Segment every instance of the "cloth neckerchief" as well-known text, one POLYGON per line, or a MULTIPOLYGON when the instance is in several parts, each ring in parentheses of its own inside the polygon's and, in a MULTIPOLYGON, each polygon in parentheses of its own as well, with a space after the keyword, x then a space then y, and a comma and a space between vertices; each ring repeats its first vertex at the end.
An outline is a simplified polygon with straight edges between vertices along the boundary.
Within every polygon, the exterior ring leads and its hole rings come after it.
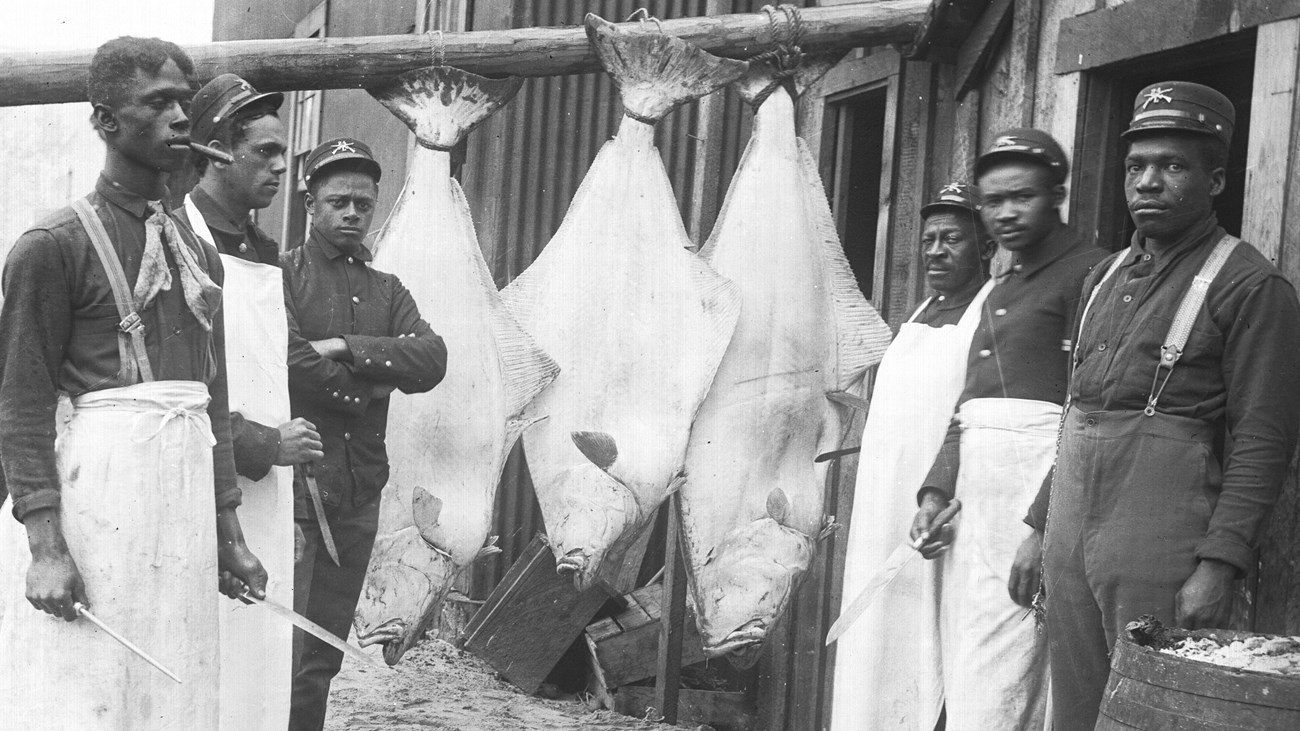
POLYGON ((170 291, 172 280, 163 247, 165 243, 175 259, 180 277, 182 291, 187 307, 206 332, 212 329, 212 319, 220 305, 221 288, 214 283, 198 262, 196 254, 182 238, 174 222, 159 201, 148 201, 147 205, 152 214, 145 222, 146 243, 133 293, 136 312, 143 311, 162 290, 170 291))

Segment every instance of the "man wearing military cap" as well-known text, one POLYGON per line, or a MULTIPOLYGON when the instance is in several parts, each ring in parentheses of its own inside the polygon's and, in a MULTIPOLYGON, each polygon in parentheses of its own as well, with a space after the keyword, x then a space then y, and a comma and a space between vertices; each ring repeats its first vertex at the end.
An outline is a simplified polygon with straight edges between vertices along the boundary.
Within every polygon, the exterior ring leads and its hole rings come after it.
MULTIPOLYGON (((196 153, 194 160, 202 178, 186 198, 178 216, 220 253, 226 273, 223 307, 227 323, 226 356, 230 373, 231 427, 236 470, 244 498, 244 537, 262 559, 270 577, 267 591, 271 599, 291 606, 295 530, 290 466, 322 457, 319 435, 306 419, 291 419, 286 372, 287 331, 278 244, 253 222, 250 213, 270 206, 285 171, 286 133, 277 112, 284 98, 280 93, 260 93, 241 77, 229 73, 218 76, 198 90, 191 102, 191 139, 231 155, 233 163, 211 162, 196 153)), ((223 728, 284 727, 288 723, 292 641, 291 627, 268 613, 231 602, 221 612, 221 724, 223 728)))
MULTIPOLYGON (((984 299, 991 288, 987 269, 997 246, 979 218, 979 191, 961 181, 945 184, 921 211, 923 222, 920 247, 928 285, 934 292, 900 328, 878 368, 864 432, 849 537, 843 596, 844 607, 850 605, 892 550, 907 539, 908 522, 916 510, 915 489, 927 473, 939 449, 965 381, 966 357, 984 299)), ((839 641, 831 731, 897 728, 933 729, 941 709, 941 669, 934 636, 938 610, 934 563, 916 562, 909 565, 839 641)))
POLYGON ((1010 269, 998 276, 981 309, 980 320, 969 349, 965 383, 943 445, 918 494, 920 506, 912 523, 911 538, 926 537, 920 551, 931 559, 950 549, 941 564, 940 642, 948 729, 1041 729, 1046 707, 1046 641, 1024 617, 1039 584, 1041 540, 1022 520, 1024 511, 1050 472, 1068 375, 1070 335, 1082 280, 1105 254, 1062 222, 1059 208, 1064 200, 1068 161, 1058 142, 1036 129, 1010 129, 996 135, 976 163, 983 221, 1011 259, 1010 269), (956 494, 965 506, 956 520, 944 527, 933 522, 956 494))
POLYGON ((1125 185, 1128 208, 1137 229, 1129 245, 1098 266, 1086 282, 1070 387, 1070 405, 1064 420, 1055 482, 1036 499, 1027 522, 1045 531, 1044 582, 1056 731, 1094 728, 1109 671, 1108 653, 1127 623, 1147 613, 1186 628, 1224 627, 1232 610, 1233 582, 1252 568, 1260 525, 1279 493, 1300 427, 1300 309, 1293 287, 1265 257, 1219 228, 1212 205, 1225 186, 1225 167, 1235 119, 1232 105, 1221 93, 1199 84, 1175 81, 1150 85, 1137 96, 1128 130, 1125 185))
MULTIPOLYGON (((413 298, 396 276, 370 269, 371 254, 365 243, 372 221, 382 171, 367 145, 349 137, 321 143, 305 160, 306 204, 311 220, 308 240, 281 257, 289 332, 289 386, 293 414, 318 426, 325 458, 295 471, 295 517, 305 536, 305 550, 295 569, 295 609, 342 638, 349 632, 377 529, 380 493, 389 478, 385 439, 389 395, 395 388, 407 393, 427 392, 445 375, 447 352, 442 340, 421 317, 413 298)), ((342 664, 342 653, 317 639, 295 631, 295 663, 290 729, 322 729, 330 684, 342 664)))

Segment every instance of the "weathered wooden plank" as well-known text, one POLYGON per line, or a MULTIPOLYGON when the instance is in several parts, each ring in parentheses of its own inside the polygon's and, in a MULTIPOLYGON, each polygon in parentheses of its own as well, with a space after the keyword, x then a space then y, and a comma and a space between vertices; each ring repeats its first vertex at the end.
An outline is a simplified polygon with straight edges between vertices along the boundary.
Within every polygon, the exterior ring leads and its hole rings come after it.
POLYGON ((1114 152, 1119 148, 1118 131, 1113 118, 1114 110, 1122 107, 1114 98, 1119 93, 1114 82, 1100 75, 1091 75, 1081 78, 1076 133, 1072 158, 1073 190, 1069 217, 1073 226, 1083 234, 1092 237, 1096 244, 1109 250, 1117 248, 1120 242, 1111 240, 1112 232, 1122 230, 1123 224, 1118 217, 1127 215, 1127 210, 1116 206, 1112 197, 1102 197, 1112 190, 1113 181, 1121 180, 1120 157, 1114 152), (1076 164, 1084 159, 1090 164, 1076 164))
POLYGON ((686 615, 686 574, 680 545, 680 493, 673 492, 667 504, 668 522, 661 606, 665 607, 660 622, 658 643, 655 697, 666 723, 674 723, 678 721, 684 626, 686 615))
POLYGON ((1289 129, 1296 112, 1297 69, 1300 64, 1300 18, 1260 26, 1256 39, 1256 58, 1268 61, 1255 63, 1250 116, 1243 218, 1241 237, 1275 263, 1279 262, 1284 218, 1288 212, 1285 205, 1295 164, 1295 152, 1289 135, 1279 135, 1275 131, 1289 129))
MULTIPOLYGON (((443 62, 484 75, 548 76, 599 71, 599 64, 582 28, 533 28, 445 33, 436 45, 425 35, 378 36, 355 38, 287 39, 236 41, 191 46, 187 49, 196 64, 197 79, 201 84, 222 72, 235 72, 263 91, 364 87, 380 79, 435 63, 435 45, 443 62)), ((806 50, 837 47, 874 46, 908 42, 922 22, 930 0, 883 0, 847 6, 802 9, 802 47, 806 50)), ((0 105, 13 106, 84 101, 87 67, 94 50, 0 54, 0 105)), ((683 38, 719 55, 744 58, 769 49, 774 39, 767 14, 751 13, 672 19, 650 27, 683 38)))
POLYGON ((934 135, 935 91, 938 87, 934 65, 925 63, 905 62, 902 75, 896 138, 898 146, 894 176, 892 215, 889 238, 877 237, 877 247, 891 248, 888 322, 896 327, 911 314, 918 302, 918 296, 924 285, 924 269, 920 253, 921 225, 920 210, 935 187, 930 177, 926 152, 934 135))
POLYGON ((1002 40, 1012 23, 1013 0, 995 0, 982 14, 959 51, 956 65, 957 69, 957 97, 961 96, 979 84, 984 71, 995 56, 1002 40))
POLYGON ((1058 74, 1080 71, 1177 48, 1264 24, 1300 16, 1300 0, 1142 0, 1079 15, 1062 21, 1055 69, 1058 74))
POLYGON ((897 314, 891 308, 888 290, 891 274, 890 267, 891 263, 890 230, 894 214, 895 176, 895 152, 898 139, 900 80, 898 74, 888 77, 885 103, 886 107, 882 137, 881 170, 878 215, 876 222, 874 276, 872 294, 873 306, 895 327, 897 314))
MULTIPOLYGON (((661 618, 657 610, 646 623, 627 629, 609 620, 598 620, 587 627, 586 637, 594 659, 598 663, 607 688, 612 689, 655 676, 658 668, 658 654, 661 618)), ((688 666, 706 659, 702 647, 702 640, 696 629, 693 616, 688 613, 684 618, 680 667, 688 666)), ((661 587, 651 586, 652 591, 659 591, 661 587)))
POLYGON ((580 593, 575 591, 570 580, 557 575, 551 550, 540 537, 535 538, 521 557, 509 570, 466 628, 464 647, 483 658, 511 682, 527 693, 535 692, 560 658, 580 635, 608 597, 603 590, 595 587, 580 593))
MULTIPOLYGON (((682 689, 680 693, 679 722, 723 726, 734 731, 748 731, 756 727, 756 718, 743 693, 682 689)), ((645 719, 648 711, 662 712, 655 704, 653 688, 638 686, 621 687, 614 695, 615 711, 626 715, 645 719)))

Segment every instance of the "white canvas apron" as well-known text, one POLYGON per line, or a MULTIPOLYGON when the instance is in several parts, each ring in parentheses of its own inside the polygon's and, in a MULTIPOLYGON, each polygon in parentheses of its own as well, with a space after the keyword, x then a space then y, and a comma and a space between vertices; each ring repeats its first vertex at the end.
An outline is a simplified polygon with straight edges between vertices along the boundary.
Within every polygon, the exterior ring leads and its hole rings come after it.
MULTIPOLYGON (((212 447, 214 442, 206 409, 209 399, 205 385, 190 381, 158 381, 86 393, 73 401, 75 411, 56 444, 61 484, 61 514, 64 537, 85 584, 90 607, 102 621, 136 643, 184 680, 180 686, 83 619, 68 623, 32 608, 24 596, 30 552, 0 556, 0 591, 7 605, 0 633, 0 724, 25 729, 191 730, 215 728, 217 721, 218 652, 216 591, 217 569, 212 447)), ((5 531, 25 530, 9 517, 3 521, 5 531)))
POLYGON ((1060 405, 1035 400, 989 398, 966 401, 957 413, 962 429, 957 495, 964 505, 954 522, 955 536, 941 571, 940 630, 948 731, 1033 730, 1044 728, 1047 681, 1046 636, 1038 632, 1029 610, 1014 603, 1007 591, 1011 566, 1020 545, 1033 531, 1023 520, 1053 462, 1061 413, 1060 405))
MULTIPOLYGON (((841 610, 847 607, 893 550, 906 541, 917 508, 916 495, 939 450, 965 381, 967 355, 982 305, 993 284, 991 279, 971 302, 958 324, 935 328, 909 320, 903 324, 879 366, 864 432, 849 534, 841 610)), ((937 639, 938 625, 937 569, 934 562, 918 560, 911 562, 864 614, 837 642, 832 727, 836 731, 857 731, 863 729, 932 731, 943 702, 937 639)), ((923 311, 928 301, 913 316, 913 320, 923 311)))
MULTIPOLYGON (((223 306, 230 409, 259 424, 275 426, 290 421, 287 375, 287 331, 281 270, 273 266, 221 255, 225 272, 223 306)), ((288 724, 292 652, 292 626, 261 608, 248 606, 217 594, 221 607, 221 728, 227 731, 261 728, 285 728, 288 724)), ((243 500, 238 512, 246 543, 268 572, 267 597, 286 606, 293 607, 293 504, 291 467, 275 467, 258 482, 238 476, 243 500)), ((201 214, 187 195, 185 203, 188 218, 197 236, 212 244, 213 238, 201 214)))

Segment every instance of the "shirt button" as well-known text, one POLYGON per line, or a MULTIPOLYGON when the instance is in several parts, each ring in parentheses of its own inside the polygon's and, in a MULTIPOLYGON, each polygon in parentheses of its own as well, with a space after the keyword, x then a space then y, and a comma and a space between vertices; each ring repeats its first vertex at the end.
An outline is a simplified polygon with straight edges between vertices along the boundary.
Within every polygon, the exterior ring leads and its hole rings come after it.
POLYGON ((368 358, 365 360, 365 364, 367 365, 371 365, 372 363, 372 359, 368 358))
POLYGON ((359 304, 360 300, 358 296, 353 296, 351 299, 354 304, 359 304))
POLYGON ((1097 350, 1100 351, 1105 351, 1107 347, 1105 343, 1099 344, 1097 350))
POLYGON ((1023 264, 1017 263, 1012 266, 1013 271, 1018 272, 1024 271, 1023 270, 1023 264))
POLYGON ((1132 299, 1133 299, 1131 295, 1124 295, 1122 299, 1124 303, 1128 303, 1132 301, 1132 299))
POLYGON ((1142 257, 1143 261, 1148 261, 1152 258, 1150 254, 1146 254, 1142 257))
POLYGON ((351 402, 351 398, 349 396, 345 396, 344 395, 343 400, 346 404, 351 402))
POLYGON ((1095 418, 1094 418, 1089 417, 1086 421, 1087 426, 1096 426, 1097 422, 1095 418))
POLYGON ((351 436, 350 432, 345 432, 343 436, 346 441, 350 441, 351 440, 351 436))
POLYGON ((999 317, 1007 315, 1007 310, 1004 308, 1000 308, 995 310, 993 314, 999 317))
POLYGON ((238 248, 239 252, 241 253, 245 253, 248 251, 248 247, 246 243, 241 243, 238 248))
POLYGON ((354 258, 352 257, 348 257, 346 261, 350 264, 354 263, 354 258))
POLYGON ((390 361, 385 361, 385 367, 392 367, 392 362, 390 361))
POLYGON ((340 394, 337 390, 332 393, 332 397, 336 399, 339 398, 340 394))
POLYGON ((991 356, 991 350, 985 349, 979 351, 978 355, 982 358, 987 358, 991 356))

